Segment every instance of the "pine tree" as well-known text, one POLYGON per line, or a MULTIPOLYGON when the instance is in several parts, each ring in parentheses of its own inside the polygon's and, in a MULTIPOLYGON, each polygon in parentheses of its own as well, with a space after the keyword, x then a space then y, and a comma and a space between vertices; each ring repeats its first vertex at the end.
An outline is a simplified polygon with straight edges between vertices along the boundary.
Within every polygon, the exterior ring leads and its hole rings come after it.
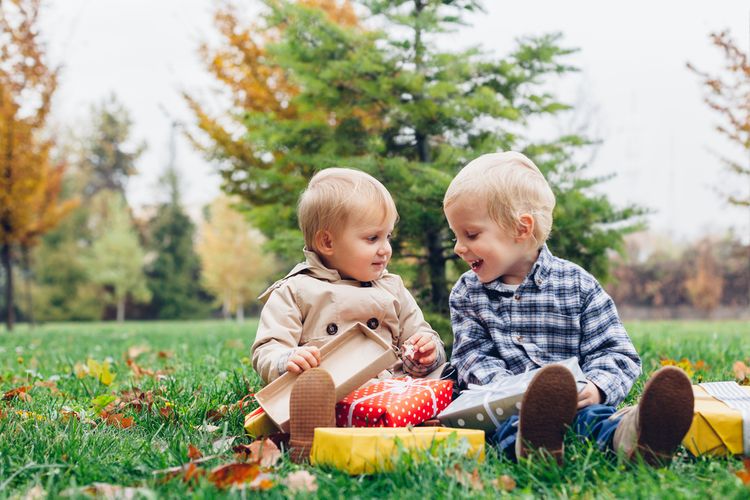
POLYGON ((151 307, 154 315, 162 319, 178 319, 204 317, 208 312, 208 305, 202 298, 202 291, 200 279, 200 260, 194 250, 194 238, 195 228, 192 221, 181 207, 178 174, 174 167, 169 167, 162 178, 162 184, 169 193, 169 200, 158 207, 156 216, 148 223, 149 247, 155 254, 155 258, 147 268, 148 286, 152 294, 151 307))

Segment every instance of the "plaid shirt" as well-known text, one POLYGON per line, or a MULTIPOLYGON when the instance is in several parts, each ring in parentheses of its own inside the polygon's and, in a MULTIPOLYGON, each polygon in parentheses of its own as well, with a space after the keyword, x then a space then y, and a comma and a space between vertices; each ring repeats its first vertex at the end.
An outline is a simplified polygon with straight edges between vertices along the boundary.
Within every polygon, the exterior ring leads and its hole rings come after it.
POLYGON ((592 275, 573 263, 553 256, 545 244, 527 277, 514 292, 505 288, 499 279, 485 284, 481 283, 473 271, 464 273, 453 288, 450 298, 451 319, 455 338, 451 363, 457 370, 460 385, 487 384, 500 377, 521 373, 557 361, 575 356, 587 378, 600 388, 604 395, 604 403, 615 406, 625 398, 640 372, 640 359, 618 316, 614 302, 592 275))

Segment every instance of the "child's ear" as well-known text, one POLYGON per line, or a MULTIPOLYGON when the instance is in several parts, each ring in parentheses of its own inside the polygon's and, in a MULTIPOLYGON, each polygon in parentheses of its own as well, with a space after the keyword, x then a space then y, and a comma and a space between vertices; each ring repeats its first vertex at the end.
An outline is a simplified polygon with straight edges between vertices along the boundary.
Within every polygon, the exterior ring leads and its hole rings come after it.
POLYGON ((317 251, 323 255, 329 256, 333 254, 333 238, 331 232, 327 230, 321 230, 317 232, 314 239, 317 251))
POLYGON ((533 216, 529 214, 522 214, 518 219, 517 224, 515 242, 522 242, 528 240, 529 238, 533 238, 534 229, 535 225, 535 220, 533 216))

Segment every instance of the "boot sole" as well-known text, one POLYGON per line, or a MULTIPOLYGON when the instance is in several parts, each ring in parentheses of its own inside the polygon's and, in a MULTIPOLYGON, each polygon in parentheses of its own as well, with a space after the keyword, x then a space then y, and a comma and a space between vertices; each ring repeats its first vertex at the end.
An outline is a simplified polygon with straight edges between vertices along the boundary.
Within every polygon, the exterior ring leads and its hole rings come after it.
POLYGON ((520 448, 521 457, 526 457, 532 452, 539 449, 544 449, 554 457, 558 463, 562 463, 563 455, 563 441, 566 430, 572 423, 576 413, 577 401, 577 390, 575 380, 571 372, 566 367, 555 365, 549 365, 542 368, 538 374, 533 378, 522 400, 520 411, 519 426, 520 436, 522 440, 520 448))
POLYGON ((659 370, 650 378, 645 387, 638 407, 639 415, 639 421, 638 450, 645 462, 652 466, 658 466, 671 459, 672 455, 680 444, 692 424, 694 412, 694 396, 692 386, 690 381, 683 371, 676 367, 668 366, 659 370))
POLYGON ((302 373, 297 380, 292 388, 290 398, 290 459, 297 464, 308 461, 316 427, 335 427, 335 385, 330 375, 326 370, 319 368, 313 368, 302 373))

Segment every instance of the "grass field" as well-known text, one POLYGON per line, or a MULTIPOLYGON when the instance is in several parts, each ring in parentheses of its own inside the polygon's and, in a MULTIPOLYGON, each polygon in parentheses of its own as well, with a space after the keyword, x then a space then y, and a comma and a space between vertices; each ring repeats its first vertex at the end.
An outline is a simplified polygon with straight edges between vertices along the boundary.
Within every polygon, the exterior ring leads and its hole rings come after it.
MULTIPOLYGON (((0 497, 82 496, 82 486, 100 483, 136 488, 118 493, 147 497, 186 497, 255 496, 256 491, 217 488, 204 474, 189 481, 157 472, 187 463, 191 444, 206 457, 217 456, 198 465, 206 470, 235 460, 230 446, 250 442, 242 430, 243 414, 256 405, 241 409, 230 406, 260 387, 247 356, 257 323, 250 321, 241 326, 220 322, 184 322, 105 324, 49 324, 30 330, 23 325, 11 333, 0 331, 0 395, 23 385, 31 388, 0 403, 0 497), (134 385, 149 396, 151 409, 132 404, 105 422, 98 413, 114 397, 132 396, 134 385), (129 367, 125 360, 129 349, 137 365, 129 367), (223 417, 221 405, 230 405, 223 417), (108 369, 99 363, 111 361, 108 369)), ((320 498, 496 497, 493 480, 508 475, 515 483, 515 488, 502 494, 531 497, 749 498, 750 490, 734 473, 743 466, 738 458, 691 458, 683 450, 669 467, 657 469, 623 463, 606 456, 586 444, 570 441, 567 448, 566 463, 562 468, 539 461, 515 463, 500 458, 490 449, 486 461, 478 465, 448 449, 422 464, 408 461, 394 473, 352 478, 335 470, 295 466, 284 457, 266 485, 265 497, 287 497, 293 493, 281 478, 302 468, 315 475, 320 498)), ((638 381, 628 401, 637 399, 647 375, 659 367, 661 358, 702 360, 706 366, 693 374, 693 380, 732 380, 732 362, 750 357, 750 324, 735 322, 645 322, 626 325, 643 360, 644 376, 638 381)))

